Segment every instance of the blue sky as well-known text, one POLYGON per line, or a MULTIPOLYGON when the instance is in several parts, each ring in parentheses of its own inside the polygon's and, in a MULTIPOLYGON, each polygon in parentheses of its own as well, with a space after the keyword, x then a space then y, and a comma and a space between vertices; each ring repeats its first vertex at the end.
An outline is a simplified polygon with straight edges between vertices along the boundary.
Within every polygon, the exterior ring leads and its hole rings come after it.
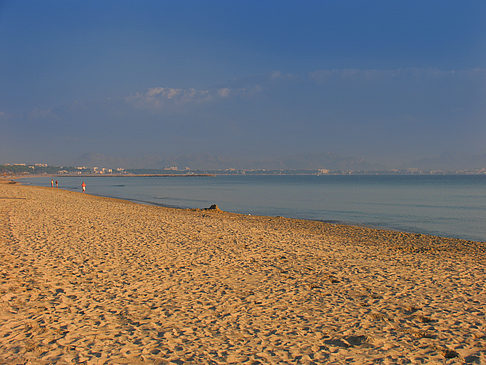
POLYGON ((98 154, 141 166, 147 161, 185 155, 208 154, 236 160, 271 160, 284 155, 333 153, 398 166, 418 159, 447 154, 486 155, 486 63, 486 3, 482 1, 129 1, 0 1, 0 162, 43 162, 67 164, 81 161, 86 154, 98 154))

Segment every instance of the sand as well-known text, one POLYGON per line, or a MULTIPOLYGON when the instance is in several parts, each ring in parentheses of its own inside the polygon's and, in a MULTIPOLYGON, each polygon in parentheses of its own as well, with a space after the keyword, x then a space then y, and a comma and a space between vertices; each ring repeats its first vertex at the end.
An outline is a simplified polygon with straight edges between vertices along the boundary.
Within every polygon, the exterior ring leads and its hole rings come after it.
POLYGON ((238 215, 224 212, 162 208, 56 189, 7 184, 0 185, 0 363, 40 364, 45 363, 80 364, 192 363, 196 364, 321 363, 486 363, 486 245, 482 243, 292 219, 238 215))

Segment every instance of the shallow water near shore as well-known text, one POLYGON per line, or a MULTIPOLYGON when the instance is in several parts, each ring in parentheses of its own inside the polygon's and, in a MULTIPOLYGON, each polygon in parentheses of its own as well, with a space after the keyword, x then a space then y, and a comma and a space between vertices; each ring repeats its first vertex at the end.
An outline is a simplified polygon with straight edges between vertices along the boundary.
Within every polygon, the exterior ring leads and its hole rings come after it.
MULTIPOLYGON (((89 194, 120 198, 144 203, 183 208, 204 208, 216 203, 222 210, 244 214, 277 216, 339 222, 360 225, 480 241, 486 241, 486 175, 448 176, 255 176, 137 177, 57 177, 61 188, 81 192, 81 182, 85 180, 89 194)), ((22 183, 31 185, 50 186, 50 178, 22 178, 22 183)))

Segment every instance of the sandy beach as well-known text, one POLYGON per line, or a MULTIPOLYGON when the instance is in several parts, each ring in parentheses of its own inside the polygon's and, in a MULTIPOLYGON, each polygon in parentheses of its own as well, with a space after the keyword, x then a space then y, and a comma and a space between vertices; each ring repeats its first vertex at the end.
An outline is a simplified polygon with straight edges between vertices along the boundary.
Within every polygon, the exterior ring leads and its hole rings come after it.
POLYGON ((0 363, 27 364, 86 364, 191 363, 197 364, 322 363, 394 363, 486 364, 486 244, 431 236, 284 218, 247 216, 215 211, 173 209, 139 204, 57 189, 8 184, 5 180, 0 186, 0 363))

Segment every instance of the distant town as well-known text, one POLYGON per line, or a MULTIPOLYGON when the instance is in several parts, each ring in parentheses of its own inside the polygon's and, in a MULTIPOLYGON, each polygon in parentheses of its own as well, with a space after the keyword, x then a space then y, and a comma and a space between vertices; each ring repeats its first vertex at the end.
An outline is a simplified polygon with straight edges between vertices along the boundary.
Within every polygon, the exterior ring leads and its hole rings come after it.
POLYGON ((192 169, 188 167, 181 168, 177 166, 170 166, 159 169, 132 169, 92 166, 94 167, 82 166, 52 166, 45 163, 38 163, 32 164, 20 163, 8 164, 0 165, 0 175, 5 177, 10 176, 28 176, 32 175, 37 176, 53 175, 60 176, 175 176, 225 175, 452 175, 469 175, 486 174, 486 168, 455 170, 425 169, 412 168, 402 169, 378 170, 333 170, 324 168, 314 169, 277 169, 273 170, 269 169, 224 169, 206 170, 192 169))

